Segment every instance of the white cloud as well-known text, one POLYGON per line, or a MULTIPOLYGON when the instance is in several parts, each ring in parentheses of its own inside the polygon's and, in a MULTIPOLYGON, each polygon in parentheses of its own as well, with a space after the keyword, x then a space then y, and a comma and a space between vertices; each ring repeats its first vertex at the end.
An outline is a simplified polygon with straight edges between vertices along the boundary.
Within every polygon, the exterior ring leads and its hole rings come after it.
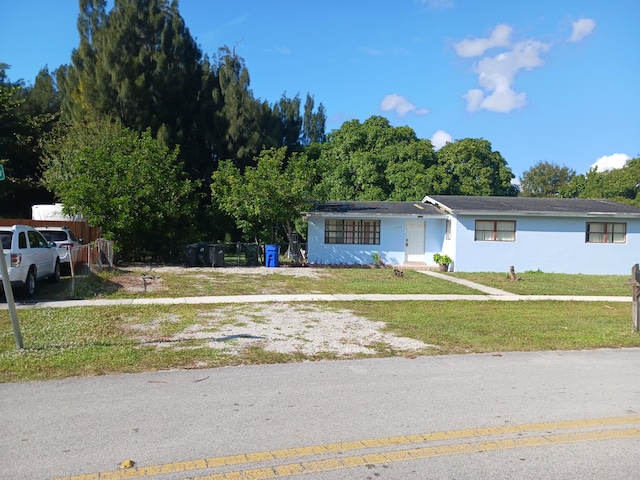
POLYGON ((624 167, 627 162, 631 157, 625 154, 616 153, 611 155, 601 157, 597 159, 595 163, 591 167, 591 169, 597 168, 599 172, 617 169, 624 167))
POLYGON ((572 22, 572 33, 568 41, 571 42, 576 42, 581 40, 587 36, 592 33, 597 23, 593 20, 588 18, 583 18, 576 21, 572 22))
MULTIPOLYGON (((532 40, 527 40, 515 44, 507 51, 494 56, 485 56, 474 65, 473 71, 478 74, 478 81, 481 88, 469 90, 463 97, 467 100, 467 110, 473 112, 481 109, 497 112, 506 113, 526 105, 526 94, 513 89, 516 74, 522 70, 530 70, 543 64, 541 53, 548 51, 552 45, 532 40)), ((511 27, 504 25, 500 25, 494 29, 491 38, 472 41, 466 40, 456 45, 456 49, 459 55, 466 57, 482 55, 486 49, 498 46, 510 46, 508 39, 511 32, 511 27)))
POLYGON ((479 89, 471 89, 462 97, 467 100, 467 110, 471 112, 477 111, 477 110, 481 109, 482 104, 484 97, 484 92, 479 89))
POLYGON ((484 38, 469 40, 464 40, 454 45, 457 54, 462 57, 466 58, 479 56, 483 55, 486 50, 497 47, 506 47, 510 45, 510 41, 509 39, 513 28, 505 24, 499 24, 494 29, 489 38, 484 38))
POLYGON ((432 136, 430 140, 435 150, 439 150, 441 148, 447 143, 453 142, 453 140, 450 134, 442 130, 437 130, 432 136))
POLYGON ((417 115, 423 115, 428 113, 428 110, 424 108, 418 108, 404 97, 396 94, 390 94, 385 96, 380 104, 380 109, 383 111, 394 111, 398 116, 402 117, 411 112, 417 115))

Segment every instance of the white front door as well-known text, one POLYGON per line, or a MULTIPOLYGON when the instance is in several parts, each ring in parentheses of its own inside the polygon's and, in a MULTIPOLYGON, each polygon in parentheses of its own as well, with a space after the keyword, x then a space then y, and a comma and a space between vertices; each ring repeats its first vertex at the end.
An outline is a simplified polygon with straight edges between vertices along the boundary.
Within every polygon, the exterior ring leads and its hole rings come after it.
POLYGON ((411 222, 406 222, 405 262, 424 262, 425 252, 425 222, 421 221, 415 221, 411 222))

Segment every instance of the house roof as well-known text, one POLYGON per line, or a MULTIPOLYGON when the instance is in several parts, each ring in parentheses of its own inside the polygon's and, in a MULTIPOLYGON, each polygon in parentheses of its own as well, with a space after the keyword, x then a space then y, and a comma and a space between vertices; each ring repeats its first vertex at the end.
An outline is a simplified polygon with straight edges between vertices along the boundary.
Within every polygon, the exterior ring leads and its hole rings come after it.
POLYGON ((425 204, 437 206, 450 213, 457 214, 527 215, 548 216, 609 216, 640 217, 640 207, 624 204, 602 199, 550 198, 482 196, 461 196, 435 195, 423 197, 425 204))
POLYGON ((310 212, 306 212, 307 215, 328 216, 405 216, 420 216, 424 217, 429 216, 435 216, 440 217, 445 213, 436 206, 430 204, 426 204, 419 201, 415 202, 368 201, 332 201, 330 202, 316 203, 310 212))

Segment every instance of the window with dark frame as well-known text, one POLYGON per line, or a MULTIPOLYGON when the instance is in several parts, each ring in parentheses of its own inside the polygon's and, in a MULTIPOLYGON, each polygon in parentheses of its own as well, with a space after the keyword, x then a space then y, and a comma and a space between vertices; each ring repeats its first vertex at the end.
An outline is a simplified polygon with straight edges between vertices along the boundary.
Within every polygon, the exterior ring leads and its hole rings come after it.
POLYGON ((475 220, 475 241, 497 241, 514 242, 516 239, 516 221, 482 220, 475 220))
POLYGON ((325 244, 380 244, 380 220, 341 220, 327 219, 325 222, 325 244))
POLYGON ((586 243, 626 243, 626 223, 600 222, 586 222, 586 234, 585 239, 586 243))

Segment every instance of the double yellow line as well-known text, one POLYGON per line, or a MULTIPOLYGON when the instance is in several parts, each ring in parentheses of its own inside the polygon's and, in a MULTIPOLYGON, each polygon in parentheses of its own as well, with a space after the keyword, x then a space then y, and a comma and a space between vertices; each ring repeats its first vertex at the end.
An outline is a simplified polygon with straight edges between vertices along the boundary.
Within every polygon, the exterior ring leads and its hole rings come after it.
POLYGON ((180 472, 194 472, 198 470, 219 470, 220 472, 192 478, 196 480, 239 480, 272 479, 301 474, 321 472, 365 466, 408 461, 433 457, 530 447, 549 446, 561 444, 622 439, 640 438, 640 416, 580 420, 445 431, 414 435, 391 437, 269 451, 203 459, 75 476, 58 478, 53 480, 116 480, 149 477, 180 472), (356 455, 336 458, 336 453, 360 452, 356 455), (258 463, 269 464, 261 467, 249 468, 258 463), (526 435, 545 431, 544 435, 526 435), (291 463, 282 462, 290 459, 298 460, 291 463), (407 449, 400 448, 408 445, 415 447, 407 449), (484 437, 488 439, 474 441, 484 437), (467 440, 462 443, 455 440, 467 440))

